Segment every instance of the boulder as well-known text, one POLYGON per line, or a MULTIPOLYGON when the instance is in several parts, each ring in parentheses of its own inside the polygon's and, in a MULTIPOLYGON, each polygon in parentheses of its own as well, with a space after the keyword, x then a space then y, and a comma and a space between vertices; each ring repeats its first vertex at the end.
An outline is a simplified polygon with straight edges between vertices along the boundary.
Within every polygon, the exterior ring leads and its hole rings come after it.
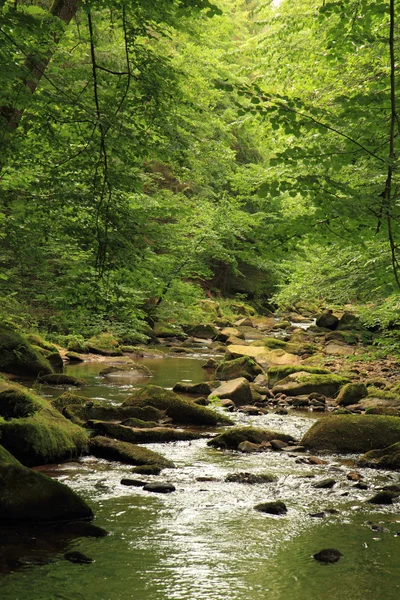
POLYGON ((247 472, 238 472, 234 473, 231 473, 226 476, 225 481, 230 482, 253 485, 255 484, 270 483, 275 482, 277 478, 273 475, 268 473, 255 474, 247 472))
POLYGON ((244 339, 244 334, 240 332, 237 328, 233 327, 225 327, 217 334, 216 338, 218 341, 225 342, 230 338, 234 337, 240 339, 244 339))
POLYGON ((215 388, 219 387, 220 383, 219 381, 208 381, 197 383, 179 382, 174 385, 173 390, 174 392, 178 393, 199 395, 205 395, 209 396, 215 388))
POLYGON ((264 367, 272 365, 295 365, 300 364, 300 357, 289 353, 281 349, 271 350, 264 346, 242 345, 234 344, 228 346, 226 350, 227 357, 237 358, 243 356, 248 356, 253 358, 264 367))
POLYGON ((142 446, 138 446, 130 443, 111 439, 103 436, 96 436, 90 440, 90 453, 97 457, 129 464, 134 465, 155 465, 161 468, 174 468, 173 462, 165 458, 161 455, 142 446))
POLYGON ((316 326, 322 328, 334 330, 338 327, 339 321, 338 317, 333 314, 331 310, 328 310, 317 316, 316 321, 316 326))
POLYGON ((152 483, 148 483, 144 485, 143 490, 146 491, 156 493, 172 493, 172 492, 176 491, 176 489, 174 485, 169 483, 165 483, 159 482, 160 483, 153 482, 152 483))
POLYGON ((266 502, 258 504, 254 507, 257 511, 269 514, 276 515, 282 515, 287 513, 287 508, 284 502, 280 501, 273 501, 269 502, 266 502))
POLYGON ((210 399, 216 398, 223 399, 229 399, 233 401, 236 406, 251 404, 253 400, 250 386, 248 380, 241 376, 240 378, 234 379, 222 384, 211 393, 210 399))
POLYGON ((221 434, 211 439, 206 445, 213 447, 232 449, 236 450, 241 442, 250 442, 253 444, 260 444, 274 440, 281 440, 285 442, 295 441, 293 437, 287 434, 270 430, 250 427, 236 427, 227 430, 221 434))
POLYGON ((118 341, 113 334, 109 333, 101 333, 91 338, 87 341, 86 346, 87 350, 92 353, 107 356, 121 356, 123 354, 118 341))
POLYGON ((37 395, 23 387, 16 384, 8 384, 4 382, 0 387, 3 398, 3 409, 7 414, 7 420, 0 419, 0 437, 3 446, 25 465, 30 466, 59 461, 79 456, 86 451, 88 440, 86 431, 73 424, 56 410, 47 399, 37 395))
POLYGON ((86 381, 82 379, 60 373, 54 373, 50 374, 42 375, 38 377, 38 382, 42 384, 50 385, 63 386, 69 386, 78 387, 82 386, 87 385, 86 381))
POLYGON ((225 381, 243 377, 252 382, 258 375, 265 373, 264 372, 260 365, 259 366, 253 358, 246 356, 231 360, 226 360, 219 364, 215 374, 216 378, 225 381))
POLYGON ((329 342, 324 349, 325 354, 329 355, 338 356, 348 356, 356 354, 356 349, 353 347, 345 344, 341 344, 333 342, 329 342))
POLYGON ((210 324, 199 324, 194 326, 185 327, 186 334, 190 336, 195 338, 206 339, 213 339, 217 337, 220 332, 214 325, 210 324))
POLYGON ((324 549, 313 555, 313 558, 319 562, 326 563, 334 563, 338 562, 343 555, 342 554, 339 550, 333 549, 324 549))
POLYGON ((250 453, 261 452, 263 449, 261 445, 259 444, 255 444, 251 442, 247 441, 244 441, 239 444, 237 450, 243 453, 250 453))
POLYGON ((237 327, 253 327, 253 323, 251 319, 248 317, 244 317, 234 322, 234 325, 237 327))
POLYGON ((306 395, 314 392, 329 397, 335 396, 338 392, 341 386, 347 383, 349 379, 333 374, 312 374, 305 371, 299 371, 288 376, 273 387, 273 394, 282 393, 291 396, 306 395))
POLYGON ((175 423, 182 424, 189 424, 215 426, 221 423, 231 423, 229 418, 206 407, 199 406, 188 400, 183 399, 173 392, 162 388, 158 386, 148 385, 137 391, 126 399, 123 403, 121 407, 142 407, 151 406, 159 410, 163 410, 175 423))
POLYGON ((357 383, 348 383, 342 387, 337 398, 337 404, 343 406, 347 406, 358 403, 358 401, 368 396, 368 390, 365 384, 355 382, 357 383))
POLYGON ((334 414, 316 421, 303 437, 300 443, 310 450, 326 450, 334 452, 353 453, 360 453, 375 449, 384 448, 391 444, 400 443, 400 418, 370 415, 338 415, 334 414))
POLYGON ((7 373, 23 376, 36 376, 42 374, 51 374, 53 370, 49 362, 38 349, 33 348, 32 344, 21 334, 3 325, 0 325, 0 371, 7 373))
POLYGON ((35 522, 52 521, 50 522, 80 519, 93 519, 93 514, 89 506, 74 492, 65 485, 46 476, 23 466, 0 446, 0 520, 7 523, 24 521, 35 522))
POLYGON ((294 373, 301 372, 306 372, 312 374, 331 374, 327 369, 314 367, 303 365, 280 365, 278 366, 272 366, 268 368, 267 372, 268 380, 268 384, 271 386, 284 379, 290 375, 294 373))
POLYGON ((108 436, 118 440, 134 444, 153 443, 160 443, 176 441, 184 441, 197 439, 202 437, 202 434, 180 429, 176 429, 163 427, 145 428, 136 428, 114 423, 102 421, 89 421, 88 425, 95 431, 97 435, 108 436))
POLYGON ((400 469, 400 441, 387 447, 376 450, 372 450, 366 453, 356 462, 359 467, 366 467, 380 469, 391 469, 396 470, 400 469))
POLYGON ((67 359, 68 359, 70 363, 80 363, 84 362, 84 358, 78 353, 76 352, 70 351, 65 354, 65 355, 67 359))

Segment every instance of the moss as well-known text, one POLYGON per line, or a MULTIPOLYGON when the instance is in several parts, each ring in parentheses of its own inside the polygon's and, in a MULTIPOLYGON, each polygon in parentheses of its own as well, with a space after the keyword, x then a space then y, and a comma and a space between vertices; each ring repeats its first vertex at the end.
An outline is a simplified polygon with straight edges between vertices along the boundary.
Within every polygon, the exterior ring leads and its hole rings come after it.
POLYGON ((380 389, 374 386, 368 386, 368 396, 370 397, 377 398, 385 400, 400 400, 400 394, 398 390, 397 392, 396 386, 390 390, 380 389))
POLYGON ((169 468, 174 467, 173 462, 165 458, 161 455, 142 446, 138 446, 127 442, 123 442, 102 436, 96 436, 90 440, 90 451, 93 455, 98 457, 130 464, 135 465, 155 465, 162 468, 169 468))
POLYGON ((333 374, 316 374, 305 372, 298 372, 290 375, 281 381, 273 387, 273 393, 284 393, 293 396, 304 395, 316 392, 329 397, 334 397, 337 393, 342 385, 348 383, 349 379, 333 374))
POLYGON ((83 336, 77 335, 70 335, 66 337, 67 347, 68 350, 73 352, 80 353, 86 353, 88 352, 88 348, 83 336))
POLYGON ((53 369, 45 357, 37 350, 35 350, 25 337, 19 333, 0 324, 0 371, 13 374, 25 376, 33 376, 52 373, 53 369))
POLYGON ((121 345, 121 348, 122 352, 128 353, 132 353, 138 355, 136 356, 141 357, 144 355, 144 351, 143 348, 137 346, 127 345, 121 345))
POLYGON ((264 372, 260 365, 252 358, 247 356, 244 356, 239 358, 221 362, 217 368, 215 377, 221 380, 229 380, 244 377, 250 381, 253 381, 257 375, 265 373, 264 372))
POLYGON ((216 329, 214 325, 210 324, 199 324, 197 325, 185 327, 185 331, 188 336, 204 339, 212 339, 217 337, 220 332, 216 329))
POLYGON ((400 441, 384 448, 376 450, 372 450, 363 455, 357 462, 357 466, 363 467, 400 470, 400 441))
POLYGON ((125 364, 119 365, 112 365, 105 368, 100 371, 99 375, 104 376, 126 372, 130 373, 135 372, 145 377, 151 377, 152 374, 149 368, 144 365, 139 364, 132 361, 133 362, 125 364))
POLYGON ((9 452, 2 446, 0 444, 0 465, 8 464, 21 465, 21 463, 9 452))
POLYGON ((97 435, 108 436, 124 442, 128 442, 133 444, 154 443, 162 443, 176 441, 184 441, 198 439, 202 435, 185 430, 179 430, 171 428, 162 427, 148 428, 134 428, 114 423, 99 421, 91 421, 90 425, 97 435))
POLYGON ((53 373, 38 377, 38 382, 44 384, 51 385, 72 386, 77 387, 87 385, 87 383, 85 380, 63 374, 53 373))
POLYGON ((134 406, 139 407, 152 406, 159 410, 163 410, 174 422, 184 424, 191 424, 215 426, 220 423, 230 423, 230 419, 205 407, 199 406, 189 401, 182 399, 175 393, 157 386, 150 385, 144 387, 133 395, 128 397, 124 402, 122 406, 134 406))
POLYGON ((28 392, 24 389, 16 386, 10 386, 0 391, 0 416, 1 416, 7 419, 14 418, 22 418, 30 416, 42 408, 42 404, 36 399, 35 395, 28 392))
POLYGON ((0 420, 0 435, 3 446, 25 465, 29 466, 53 462, 80 455, 86 450, 88 438, 87 433, 82 429, 73 424, 64 417, 52 406, 48 400, 33 393, 20 386, 9 384, 5 387, 8 391, 9 400, 14 389, 17 404, 21 402, 21 394, 25 394, 25 406, 31 407, 32 413, 25 417, 13 418, 7 421, 0 420))
POLYGON ((282 329, 286 329, 291 326, 291 322, 287 320, 281 320, 283 321, 278 321, 272 328, 273 330, 282 329))
POLYGON ((281 380, 285 378, 289 375, 296 372, 304 371, 313 374, 331 374, 327 369, 314 367, 310 366, 300 365, 280 365, 270 367, 267 372, 268 378, 268 383, 272 385, 281 380))
POLYGON ((361 383, 348 383, 342 387, 337 398, 337 404, 342 406, 346 406, 357 403, 360 400, 368 396, 368 390, 365 384, 361 383))
POLYGON ((278 439, 286 442, 295 441, 293 437, 287 434, 270 430, 250 427, 239 427, 227 430, 221 434, 211 439, 208 443, 209 446, 221 448, 237 449, 240 443, 246 441, 256 444, 260 444, 264 442, 268 442, 274 439, 278 439))
POLYGON ((143 465, 137 466, 132 469, 132 473, 142 474, 147 475, 159 475, 162 469, 160 466, 153 464, 149 464, 151 465, 143 465))
POLYGON ((182 340, 186 339, 187 336, 180 327, 175 325, 158 322, 154 326, 154 336, 162 338, 176 338, 182 340))
POLYGON ((400 414, 399 409, 389 406, 386 407, 382 406, 378 406, 374 407, 367 407, 364 414, 377 415, 396 416, 400 416, 400 414))
POLYGON ((88 340, 86 344, 88 349, 91 353, 109 356, 121 356, 122 352, 117 339, 113 334, 109 333, 102 333, 92 337, 88 340))
POLYGON ((61 483, 42 474, 14 463, 14 464, 0 464, 0 520, 8 523, 18 521, 40 522, 45 521, 60 521, 82 519, 93 519, 93 514, 90 508, 77 494, 61 483))
POLYGON ((400 441, 400 419, 396 417, 368 415, 333 415, 316 421, 303 437, 300 443, 310 450, 328 450, 334 452, 365 452, 374 449, 381 448, 400 441))
POLYGON ((138 428, 146 428, 159 427, 159 423, 155 421, 146 421, 136 418, 128 418, 121 422, 121 424, 127 426, 127 427, 138 428))
POLYGON ((59 352, 58 347, 55 345, 47 341, 41 336, 38 334, 27 334, 26 337, 30 344, 34 345, 43 349, 51 353, 59 352))
POLYGON ((173 391, 177 393, 199 395, 197 394, 206 395, 210 395, 215 388, 219 387, 220 383, 219 381, 208 381, 194 384, 185 382, 179 382, 174 385, 173 391))
POLYGON ((73 351, 70 351, 65 354, 66 358, 68 358, 71 363, 80 363, 84 362, 84 358, 81 357, 78 353, 73 351))

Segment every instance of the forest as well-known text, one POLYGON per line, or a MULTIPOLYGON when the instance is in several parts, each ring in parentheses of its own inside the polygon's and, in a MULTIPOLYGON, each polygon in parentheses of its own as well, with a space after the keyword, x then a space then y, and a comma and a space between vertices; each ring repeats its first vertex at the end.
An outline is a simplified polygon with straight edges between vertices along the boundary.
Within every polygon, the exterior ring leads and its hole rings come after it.
POLYGON ((95 600, 264 600, 267 589, 274 600, 398 599, 398 511, 400 504, 400 179, 400 6, 396 0, 0 0, 0 537, 0 584, 7 600, 95 600))

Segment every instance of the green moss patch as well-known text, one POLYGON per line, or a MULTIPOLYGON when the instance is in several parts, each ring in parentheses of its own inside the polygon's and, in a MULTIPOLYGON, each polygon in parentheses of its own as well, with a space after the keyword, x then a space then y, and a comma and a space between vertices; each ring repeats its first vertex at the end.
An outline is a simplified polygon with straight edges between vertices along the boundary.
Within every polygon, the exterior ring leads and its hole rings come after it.
POLYGON ((109 333, 102 333, 92 337, 86 342, 86 346, 89 352, 96 354, 104 355, 109 356, 122 356, 122 351, 119 345, 119 341, 113 334, 109 333))
POLYGON ((101 421, 90 421, 90 426, 98 435, 107 436, 126 442, 134 444, 151 443, 162 443, 176 441, 186 441, 201 438, 201 434, 188 431, 164 427, 146 428, 134 428, 119 424, 101 421))
POLYGON ((396 417, 375 415, 333 415, 316 421, 303 437, 300 443, 310 450, 328 450, 333 452, 356 453, 382 448, 400 441, 400 419, 396 417))
POLYGON ((103 436, 96 436, 90 440, 90 452, 95 456, 103 458, 133 465, 155 465, 162 468, 170 468, 174 467, 173 462, 165 458, 161 455, 142 446, 138 446, 130 443, 111 439, 103 436))
POLYGON ((59 373, 53 373, 38 377, 38 382, 43 384, 61 386, 69 386, 78 387, 82 386, 87 385, 87 381, 75 377, 59 373))
POLYGON ((368 390, 365 384, 361 383, 348 383, 342 387, 337 398, 337 404, 342 406, 346 406, 357 403, 360 400, 368 396, 368 390))
POLYGON ((276 366, 272 366, 267 370, 268 380, 269 385, 273 385, 277 382, 285 378, 290 374, 302 371, 313 374, 331 374, 327 369, 303 365, 280 365, 276 366))
POLYGON ((21 465, 21 463, 9 452, 2 446, 0 444, 0 465, 8 464, 21 465))
POLYGON ((315 374, 305 371, 301 371, 296 373, 293 373, 277 383, 273 388, 273 393, 283 393, 290 396, 306 395, 315 392, 330 397, 334 397, 342 386, 350 381, 348 379, 334 374, 315 374))
POLYGON ((211 439, 208 443, 209 446, 220 448, 237 449, 240 443, 246 441, 256 444, 260 444, 264 442, 268 442, 275 439, 285 441, 283 442, 295 441, 293 437, 287 434, 266 429, 262 429, 250 427, 238 427, 227 430, 221 434, 211 439))
POLYGON ((215 426, 221 423, 231 423, 230 419, 216 412, 205 407, 199 406, 189 401, 183 399, 173 392, 164 389, 158 386, 149 385, 144 387, 136 392, 125 400, 122 407, 142 407, 151 406, 159 410, 165 411, 166 415, 172 419, 175 423, 182 424, 190 424, 215 426))
POLYGON ((357 462, 357 466, 381 469, 392 469, 396 470, 400 469, 400 441, 382 449, 372 450, 363 455, 357 462))
POLYGON ((34 349, 28 340, 24 336, 17 332, 0 324, 0 371, 7 373, 25 376, 36 376, 42 374, 48 374, 54 372, 50 364, 40 351, 34 349))

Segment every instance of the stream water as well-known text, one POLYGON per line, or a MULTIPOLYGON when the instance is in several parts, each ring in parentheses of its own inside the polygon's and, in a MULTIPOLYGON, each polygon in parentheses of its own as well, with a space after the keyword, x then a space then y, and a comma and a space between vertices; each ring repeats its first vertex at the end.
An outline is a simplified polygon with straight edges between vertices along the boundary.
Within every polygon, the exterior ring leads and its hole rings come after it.
MULTIPOLYGON (((400 482, 399 474, 365 470, 366 491, 355 489, 345 476, 351 468, 351 459, 344 461, 339 457, 327 457, 328 465, 310 465, 299 462, 299 456, 276 452, 246 455, 234 452, 223 452, 207 447, 205 439, 192 442, 147 445, 174 461, 176 469, 164 470, 159 477, 145 476, 145 480, 169 481, 177 487, 173 494, 151 494, 139 488, 120 485, 120 479, 130 475, 131 467, 87 457, 77 462, 48 466, 44 471, 66 483, 85 497, 95 512, 95 524, 108 530, 110 535, 103 538, 78 538, 71 541, 56 532, 44 540, 36 533, 23 533, 22 538, 26 548, 25 566, 0 576, 0 600, 344 600, 397 600, 400 596, 400 505, 374 508, 364 502, 380 484, 400 482), (227 474, 240 471, 274 474, 277 482, 253 485, 224 482, 227 474), (276 517, 254 511, 255 503, 281 498, 289 508, 286 516, 276 517), (323 548, 338 548, 344 556, 338 563, 331 565, 318 564, 311 556, 323 548), (94 559, 91 565, 74 564, 62 558, 67 549, 77 550, 94 559), (330 490, 311 488, 315 478, 334 477, 338 483, 330 490), (335 508, 339 512, 320 519, 309 515, 325 508, 335 508)), ((153 372, 153 378, 129 380, 127 376, 100 378, 97 373, 106 365, 95 363, 68 368, 69 373, 85 378, 89 384, 82 392, 89 397, 120 402, 132 388, 149 382, 171 388, 179 380, 202 381, 205 376, 201 358, 170 357, 165 359, 141 359, 153 372)), ((284 431, 298 437, 312 424, 312 415, 292 412, 289 416, 268 415, 249 417, 239 414, 234 417, 239 422, 284 431)), ((44 389, 45 394, 54 394, 56 390, 44 389)))

